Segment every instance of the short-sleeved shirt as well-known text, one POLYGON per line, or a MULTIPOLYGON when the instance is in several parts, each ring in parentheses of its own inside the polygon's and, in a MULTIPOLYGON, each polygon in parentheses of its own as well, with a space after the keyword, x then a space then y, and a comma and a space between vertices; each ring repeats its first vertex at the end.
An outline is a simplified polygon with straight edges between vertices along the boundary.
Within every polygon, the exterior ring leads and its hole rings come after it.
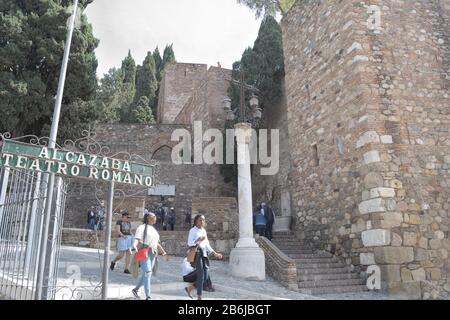
POLYGON ((120 221, 116 221, 118 222, 115 224, 120 226, 120 232, 124 235, 131 235, 131 224, 130 222, 126 222, 122 220, 118 220, 120 221))
POLYGON ((159 234, 156 230, 152 225, 147 225, 147 230, 146 234, 145 241, 143 241, 144 237, 145 224, 141 224, 137 229, 135 235, 135 239, 136 239, 140 240, 141 244, 143 242, 146 246, 150 247, 155 251, 157 250, 157 246, 159 242, 160 236, 159 238, 159 234))

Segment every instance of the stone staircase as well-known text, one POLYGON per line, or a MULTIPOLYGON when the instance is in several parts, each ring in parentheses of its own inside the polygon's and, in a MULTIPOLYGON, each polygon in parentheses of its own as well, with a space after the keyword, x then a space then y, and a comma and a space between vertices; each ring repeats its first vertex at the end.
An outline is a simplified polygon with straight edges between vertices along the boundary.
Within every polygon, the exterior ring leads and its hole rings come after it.
POLYGON ((300 241, 291 233, 274 233, 273 244, 289 257, 294 260, 297 268, 297 279, 300 292, 313 295, 359 292, 368 291, 365 280, 357 272, 352 272, 351 268, 339 259, 330 253, 323 251, 315 251, 310 247, 304 244, 300 241))

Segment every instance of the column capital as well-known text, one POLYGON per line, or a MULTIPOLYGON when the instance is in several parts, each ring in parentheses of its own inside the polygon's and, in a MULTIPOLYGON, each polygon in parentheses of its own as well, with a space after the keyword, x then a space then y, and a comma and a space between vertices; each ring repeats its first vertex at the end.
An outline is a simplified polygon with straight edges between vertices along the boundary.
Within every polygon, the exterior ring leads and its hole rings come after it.
POLYGON ((236 139, 238 144, 249 144, 251 139, 252 133, 252 128, 250 123, 243 122, 235 124, 235 133, 236 139))

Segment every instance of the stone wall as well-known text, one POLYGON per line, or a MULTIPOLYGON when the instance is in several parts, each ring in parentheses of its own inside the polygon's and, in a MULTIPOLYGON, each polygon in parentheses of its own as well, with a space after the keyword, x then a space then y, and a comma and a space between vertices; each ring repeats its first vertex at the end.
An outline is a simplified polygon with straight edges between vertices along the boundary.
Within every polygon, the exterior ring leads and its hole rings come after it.
POLYGON ((231 238, 237 237, 239 224, 238 217, 238 207, 236 198, 232 197, 194 197, 192 204, 192 222, 196 214, 201 214, 205 216, 207 223, 207 230, 209 231, 230 233, 231 238))
POLYGON ((205 75, 205 78, 196 89, 191 92, 191 95, 187 102, 176 117, 174 123, 180 124, 193 125, 195 121, 202 121, 203 127, 208 128, 214 128, 222 130, 224 126, 226 114, 223 107, 223 100, 227 93, 230 82, 226 79, 231 77, 231 70, 214 67, 210 67, 205 75))
POLYGON ((286 71, 286 83, 291 161, 290 177, 296 232, 299 237, 320 249, 325 249, 344 257, 348 263, 363 269, 368 265, 380 265, 383 288, 394 294, 416 298, 436 298, 448 296, 449 282, 449 250, 450 166, 449 59, 449 1, 371 1, 367 3, 353 0, 329 1, 298 1, 282 22, 286 71), (372 19, 379 14, 381 21, 374 29, 372 19))
MULTIPOLYGON (((104 231, 95 231, 83 229, 69 228, 63 228, 62 235, 62 245, 67 246, 82 247, 100 249, 104 248, 104 231)), ((163 246, 169 255, 181 256, 185 256, 188 248, 187 243, 188 231, 159 231, 161 242, 163 246)), ((217 232, 213 231, 208 233, 208 238, 212 247, 218 252, 222 253, 227 260, 231 251, 237 241, 229 232, 217 232)), ((116 252, 117 244, 117 235, 113 232, 111 239, 111 250, 116 252)), ((132 231, 135 232, 135 227, 132 231)))
POLYGON ((165 124, 170 124, 175 123, 175 119, 191 97, 194 91, 198 89, 200 86, 204 86, 206 81, 207 64, 176 63, 167 65, 164 70, 164 75, 160 87, 160 92, 158 101, 157 118, 158 123, 165 124))
MULTIPOLYGON (((170 140, 173 130, 180 128, 190 130, 190 126, 174 125, 129 125, 115 124, 113 125, 98 125, 95 130, 97 134, 96 138, 99 143, 110 148, 112 154, 123 151, 138 155, 147 162, 157 158, 158 164, 155 171, 155 184, 167 184, 176 186, 176 196, 168 198, 169 206, 173 206, 177 212, 176 225, 176 230, 183 230, 187 228, 184 224, 184 212, 191 211, 193 196, 225 197, 234 196, 235 192, 231 184, 225 184, 219 170, 219 166, 187 164, 179 165, 173 164, 171 160, 171 148, 177 143, 170 140)), ((108 188, 107 184, 96 183, 75 178, 71 183, 67 200, 64 226, 74 228, 84 228, 86 224, 86 212, 89 207, 98 205, 95 194, 98 193, 97 197, 106 202, 108 188)), ((148 196, 148 190, 144 188, 131 188, 116 184, 117 193, 122 189, 127 197, 134 195, 145 198, 145 206, 150 207, 154 206, 160 201, 159 197, 148 196)), ((136 206, 132 205, 128 210, 134 210, 136 206)))
POLYGON ((277 174, 273 175, 261 175, 261 168, 268 165, 262 165, 258 162, 253 168, 252 174, 253 196, 254 207, 263 202, 268 203, 273 209, 276 216, 291 216, 291 196, 289 186, 288 177, 290 170, 290 156, 289 141, 286 97, 283 83, 283 90, 280 101, 273 105, 268 106, 264 109, 260 128, 268 130, 268 149, 272 155, 274 142, 271 141, 271 130, 279 130, 279 160, 279 170, 277 174))

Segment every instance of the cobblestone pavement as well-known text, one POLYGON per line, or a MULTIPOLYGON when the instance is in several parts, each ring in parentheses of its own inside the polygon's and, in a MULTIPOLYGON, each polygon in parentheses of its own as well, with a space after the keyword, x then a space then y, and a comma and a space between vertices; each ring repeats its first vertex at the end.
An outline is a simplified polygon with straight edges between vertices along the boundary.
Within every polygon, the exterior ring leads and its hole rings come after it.
MULTIPOLYGON (((100 285, 101 279, 101 266, 103 258, 103 250, 69 247, 62 247, 59 267, 58 286, 61 287, 59 291, 59 297, 63 299, 72 298, 98 298, 100 294, 100 287, 94 290, 95 286, 100 285), (71 288, 62 288, 67 286, 71 288)), ((320 298, 288 290, 269 277, 266 281, 247 281, 233 278, 229 273, 228 262, 213 260, 210 266, 211 277, 216 293, 204 292, 204 299, 225 299, 246 300, 250 299, 259 300, 278 299, 315 300, 320 298)), ((184 290, 187 284, 182 281, 181 270, 182 257, 172 257, 169 262, 159 258, 159 266, 156 275, 152 277, 152 299, 189 299, 184 290)), ((116 264, 115 270, 109 273, 109 284, 108 297, 112 299, 133 299, 131 292, 136 280, 130 275, 123 273, 124 265, 123 260, 116 264)), ((111 259, 117 254, 111 252, 111 259)), ((143 296, 143 288, 140 292, 143 296)))
MULTIPOLYGON (((233 278, 230 274, 229 266, 227 261, 212 260, 210 269, 211 277, 216 292, 204 292, 204 299, 257 300, 291 300, 309 300, 340 299, 361 300, 388 299, 385 295, 378 293, 338 294, 314 296, 304 294, 286 289, 269 276, 265 281, 249 281, 233 278)), ((103 256, 103 250, 71 247, 62 247, 59 267, 58 284, 59 288, 57 298, 62 299, 99 299, 101 295, 101 275, 103 256)), ((152 298, 156 300, 189 300, 184 290, 187 284, 182 281, 181 272, 181 265, 182 257, 171 257, 169 262, 159 258, 159 266, 156 275, 152 277, 152 298)), ((108 299, 134 299, 131 292, 136 280, 130 275, 123 273, 124 265, 123 260, 116 264, 115 270, 109 273, 109 282, 108 299)), ((111 251, 111 260, 115 257, 116 253, 111 251)), ((144 295, 143 288, 140 295, 144 295)))

